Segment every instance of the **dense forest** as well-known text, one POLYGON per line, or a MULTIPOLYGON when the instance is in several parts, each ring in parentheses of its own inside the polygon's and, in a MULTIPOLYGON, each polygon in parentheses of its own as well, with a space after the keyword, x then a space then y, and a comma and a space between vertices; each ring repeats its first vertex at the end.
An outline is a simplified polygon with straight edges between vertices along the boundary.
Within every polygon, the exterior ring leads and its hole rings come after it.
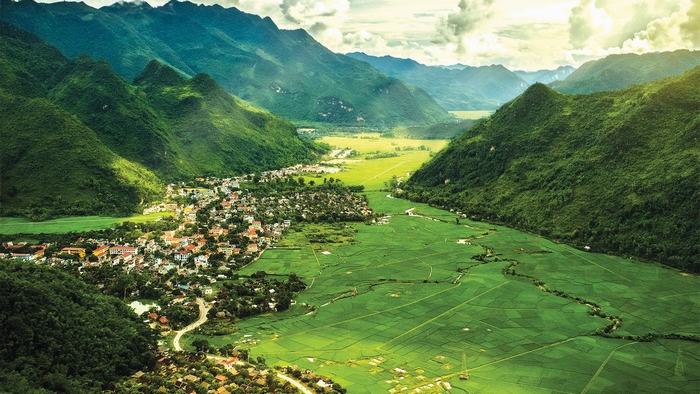
POLYGON ((315 159, 321 150, 316 144, 300 139, 292 124, 227 93, 207 75, 201 74, 189 79, 167 66, 153 60, 134 83, 129 83, 114 73, 108 64, 83 57, 70 61, 58 51, 31 34, 0 21, 0 130, 3 143, 0 147, 0 183, 0 214, 28 216, 37 219, 60 215, 99 214, 123 215, 136 211, 140 205, 162 195, 163 182, 203 175, 225 176, 282 167, 315 159))
POLYGON ((15 1, 1 0, 0 19, 33 33, 58 48, 69 57, 85 54, 97 59, 104 59, 122 76, 129 79, 136 78, 151 60, 157 59, 191 77, 201 73, 207 73, 228 92, 290 119, 338 124, 383 126, 410 125, 425 125, 449 119, 449 114, 424 91, 387 76, 365 63, 328 50, 303 29, 291 30, 279 29, 271 19, 216 5, 205 5, 184 1, 171 1, 154 8, 145 2, 118 2, 109 6, 94 8, 80 2, 38 3, 32 0, 15 1))
POLYGON ((638 86, 626 90, 582 96, 566 96, 540 84, 534 85, 522 95, 500 109, 490 118, 455 140, 443 151, 412 176, 405 187, 404 196, 436 205, 454 208, 476 218, 495 221, 596 250, 647 258, 687 270, 700 271, 700 244, 688 241, 700 239, 700 91, 700 66, 680 77, 638 86))
POLYGON ((0 386, 3 392, 22 393, 48 391, 77 393, 98 391, 138 370, 151 367, 154 362, 156 339, 150 330, 122 301, 110 296, 106 296, 72 276, 55 269, 13 261, 0 261, 0 379, 0 386))

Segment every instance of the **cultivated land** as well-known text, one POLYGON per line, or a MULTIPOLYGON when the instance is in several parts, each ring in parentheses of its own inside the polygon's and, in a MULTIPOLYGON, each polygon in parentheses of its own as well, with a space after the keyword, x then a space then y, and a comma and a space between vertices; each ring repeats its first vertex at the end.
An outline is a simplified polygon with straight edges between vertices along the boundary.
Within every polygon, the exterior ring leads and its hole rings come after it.
POLYGON ((138 215, 127 217, 80 216, 67 217, 45 221, 35 222, 25 218, 0 217, 0 234, 46 234, 76 232, 82 232, 105 229, 120 223, 127 222, 142 223, 156 220, 162 217, 173 215, 168 212, 161 212, 144 215, 138 215))
POLYGON ((379 133, 364 133, 354 137, 336 136, 323 137, 321 141, 339 149, 350 148, 357 152, 358 156, 345 160, 343 173, 310 177, 316 181, 325 177, 331 177, 339 179, 349 185, 364 185, 367 190, 378 190, 385 187, 385 182, 395 176, 399 178, 406 178, 409 173, 419 168, 423 163, 429 159, 431 152, 435 153, 447 145, 447 140, 429 140, 389 138, 380 138, 379 133), (394 153, 398 156, 365 160, 366 157, 377 152, 394 153), (400 151, 396 148, 405 149, 400 151))
MULTIPOLYGON (((367 192, 371 208, 391 216, 385 225, 351 225, 356 231, 352 241, 336 226, 330 241, 318 237, 320 226, 300 228, 285 239, 280 248, 271 249, 241 273, 248 274, 261 270, 278 275, 298 274, 310 285, 288 312, 263 315, 241 321, 236 334, 206 338, 213 345, 236 343, 278 365, 293 364, 331 376, 351 392, 380 392, 402 387, 440 391, 447 386, 436 383, 437 379, 471 392, 694 392, 700 377, 700 343, 686 340, 657 339, 642 343, 645 334, 700 336, 700 322, 695 311, 700 310, 700 278, 658 265, 585 252, 532 235, 504 227, 464 220, 457 223, 454 215, 428 206, 388 197, 386 192, 367 192), (611 324, 616 317, 623 323, 606 338, 594 333, 611 324), (404 213, 414 207, 413 217, 404 213)), ((336 177, 363 180, 371 191, 392 175, 388 172, 370 180, 362 161, 336 177)), ((377 150, 366 146, 370 142, 360 139, 336 145, 366 152, 377 150)), ((197 337, 189 336, 183 339, 188 343, 197 337)))
POLYGON ((480 119, 490 116, 494 111, 486 110, 476 110, 472 111, 449 111, 452 115, 460 119, 469 119, 473 120, 480 119))

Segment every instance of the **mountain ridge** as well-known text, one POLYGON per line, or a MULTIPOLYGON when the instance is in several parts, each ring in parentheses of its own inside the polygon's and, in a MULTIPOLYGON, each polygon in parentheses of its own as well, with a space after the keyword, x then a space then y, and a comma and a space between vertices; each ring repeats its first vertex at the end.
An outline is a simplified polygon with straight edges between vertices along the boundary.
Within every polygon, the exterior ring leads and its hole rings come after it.
POLYGON ((700 99, 700 66, 681 76, 636 86, 624 90, 584 95, 564 95, 542 84, 533 85, 523 94, 504 106, 488 119, 455 140, 432 160, 415 173, 409 181, 403 196, 457 209, 479 218, 495 221, 596 250, 646 258, 691 271, 700 271, 700 249, 686 241, 700 237, 696 224, 700 217, 697 202, 700 196, 700 99))
POLYGON ((196 5, 188 2, 169 2, 162 6, 136 10, 130 7, 110 6, 97 9, 75 3, 36 3, 31 0, 16 2, 2 0, 4 11, 0 19, 32 32, 58 48, 70 58, 86 53, 93 58, 107 60, 118 74, 130 80, 136 77, 153 58, 165 63, 188 76, 206 72, 229 92, 289 119, 353 125, 391 126, 405 124, 430 124, 445 120, 450 117, 429 95, 398 80, 390 78, 362 62, 331 52, 302 30, 280 30, 271 19, 243 12, 234 7, 196 5))

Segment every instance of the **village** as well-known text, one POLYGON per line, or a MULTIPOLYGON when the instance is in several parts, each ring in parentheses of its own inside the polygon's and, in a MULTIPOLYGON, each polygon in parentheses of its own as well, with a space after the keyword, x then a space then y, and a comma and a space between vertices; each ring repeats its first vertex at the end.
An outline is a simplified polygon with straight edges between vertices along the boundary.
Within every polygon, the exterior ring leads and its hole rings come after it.
POLYGON ((240 277, 236 271, 261 257, 266 249, 274 246, 291 226, 302 223, 369 221, 373 216, 364 197, 332 178, 324 179, 323 184, 306 183, 301 175, 311 173, 328 173, 333 171, 321 165, 298 165, 288 168, 230 178, 197 178, 191 182, 168 185, 163 201, 144 209, 144 214, 162 212, 171 214, 155 223, 125 223, 113 229, 53 242, 4 242, 0 248, 0 257, 25 260, 61 268, 98 287, 104 292, 129 301, 136 312, 166 329, 179 329, 197 317, 194 297, 208 297, 221 305, 213 309, 223 316, 242 317, 266 311, 284 310, 290 306, 293 294, 304 289, 306 285, 295 276, 287 281, 268 280, 263 273, 249 277, 240 277))

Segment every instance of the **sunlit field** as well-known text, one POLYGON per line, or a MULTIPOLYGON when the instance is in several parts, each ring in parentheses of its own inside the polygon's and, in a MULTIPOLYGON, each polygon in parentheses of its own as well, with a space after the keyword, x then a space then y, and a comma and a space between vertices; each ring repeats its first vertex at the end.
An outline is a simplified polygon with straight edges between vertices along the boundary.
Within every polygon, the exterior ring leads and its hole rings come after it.
MULTIPOLYGON (((296 227, 277 248, 267 250, 263 257, 240 272, 245 275, 260 271, 282 276, 294 273, 301 275, 309 287, 296 298, 296 305, 286 312, 263 315, 240 321, 236 334, 205 337, 213 346, 234 343, 277 365, 296 365, 331 376, 353 393, 413 390, 438 392, 456 388, 471 392, 655 392, 694 391, 700 375, 700 343, 669 338, 675 335, 700 334, 696 312, 700 307, 700 279, 660 265, 582 251, 530 234, 496 225, 459 219, 452 213, 413 202, 391 198, 386 191, 367 192, 372 209, 386 215, 385 224, 354 224, 352 241, 345 230, 307 226, 296 227), (618 318, 620 326, 607 337, 597 334, 618 318), (335 234, 330 242, 313 242, 319 232, 335 234), (405 213, 415 207, 412 217, 405 213)), ((375 179, 361 160, 337 176, 373 188, 389 179, 391 172, 378 171, 375 179)), ((343 140, 343 146, 370 153, 387 141, 343 140)), ((198 336, 188 336, 185 341, 189 343, 198 336)))
POLYGON ((495 111, 485 110, 480 110, 478 111, 450 111, 448 112, 459 119, 471 119, 473 120, 477 119, 481 119, 489 116, 495 111))
POLYGON ((31 221, 25 218, 18 218, 0 217, 0 234, 28 234, 82 232, 96 230, 105 229, 126 221, 138 223, 153 221, 163 217, 173 215, 169 212, 163 213, 154 213, 146 215, 138 215, 127 217, 76 216, 37 222, 31 221))

